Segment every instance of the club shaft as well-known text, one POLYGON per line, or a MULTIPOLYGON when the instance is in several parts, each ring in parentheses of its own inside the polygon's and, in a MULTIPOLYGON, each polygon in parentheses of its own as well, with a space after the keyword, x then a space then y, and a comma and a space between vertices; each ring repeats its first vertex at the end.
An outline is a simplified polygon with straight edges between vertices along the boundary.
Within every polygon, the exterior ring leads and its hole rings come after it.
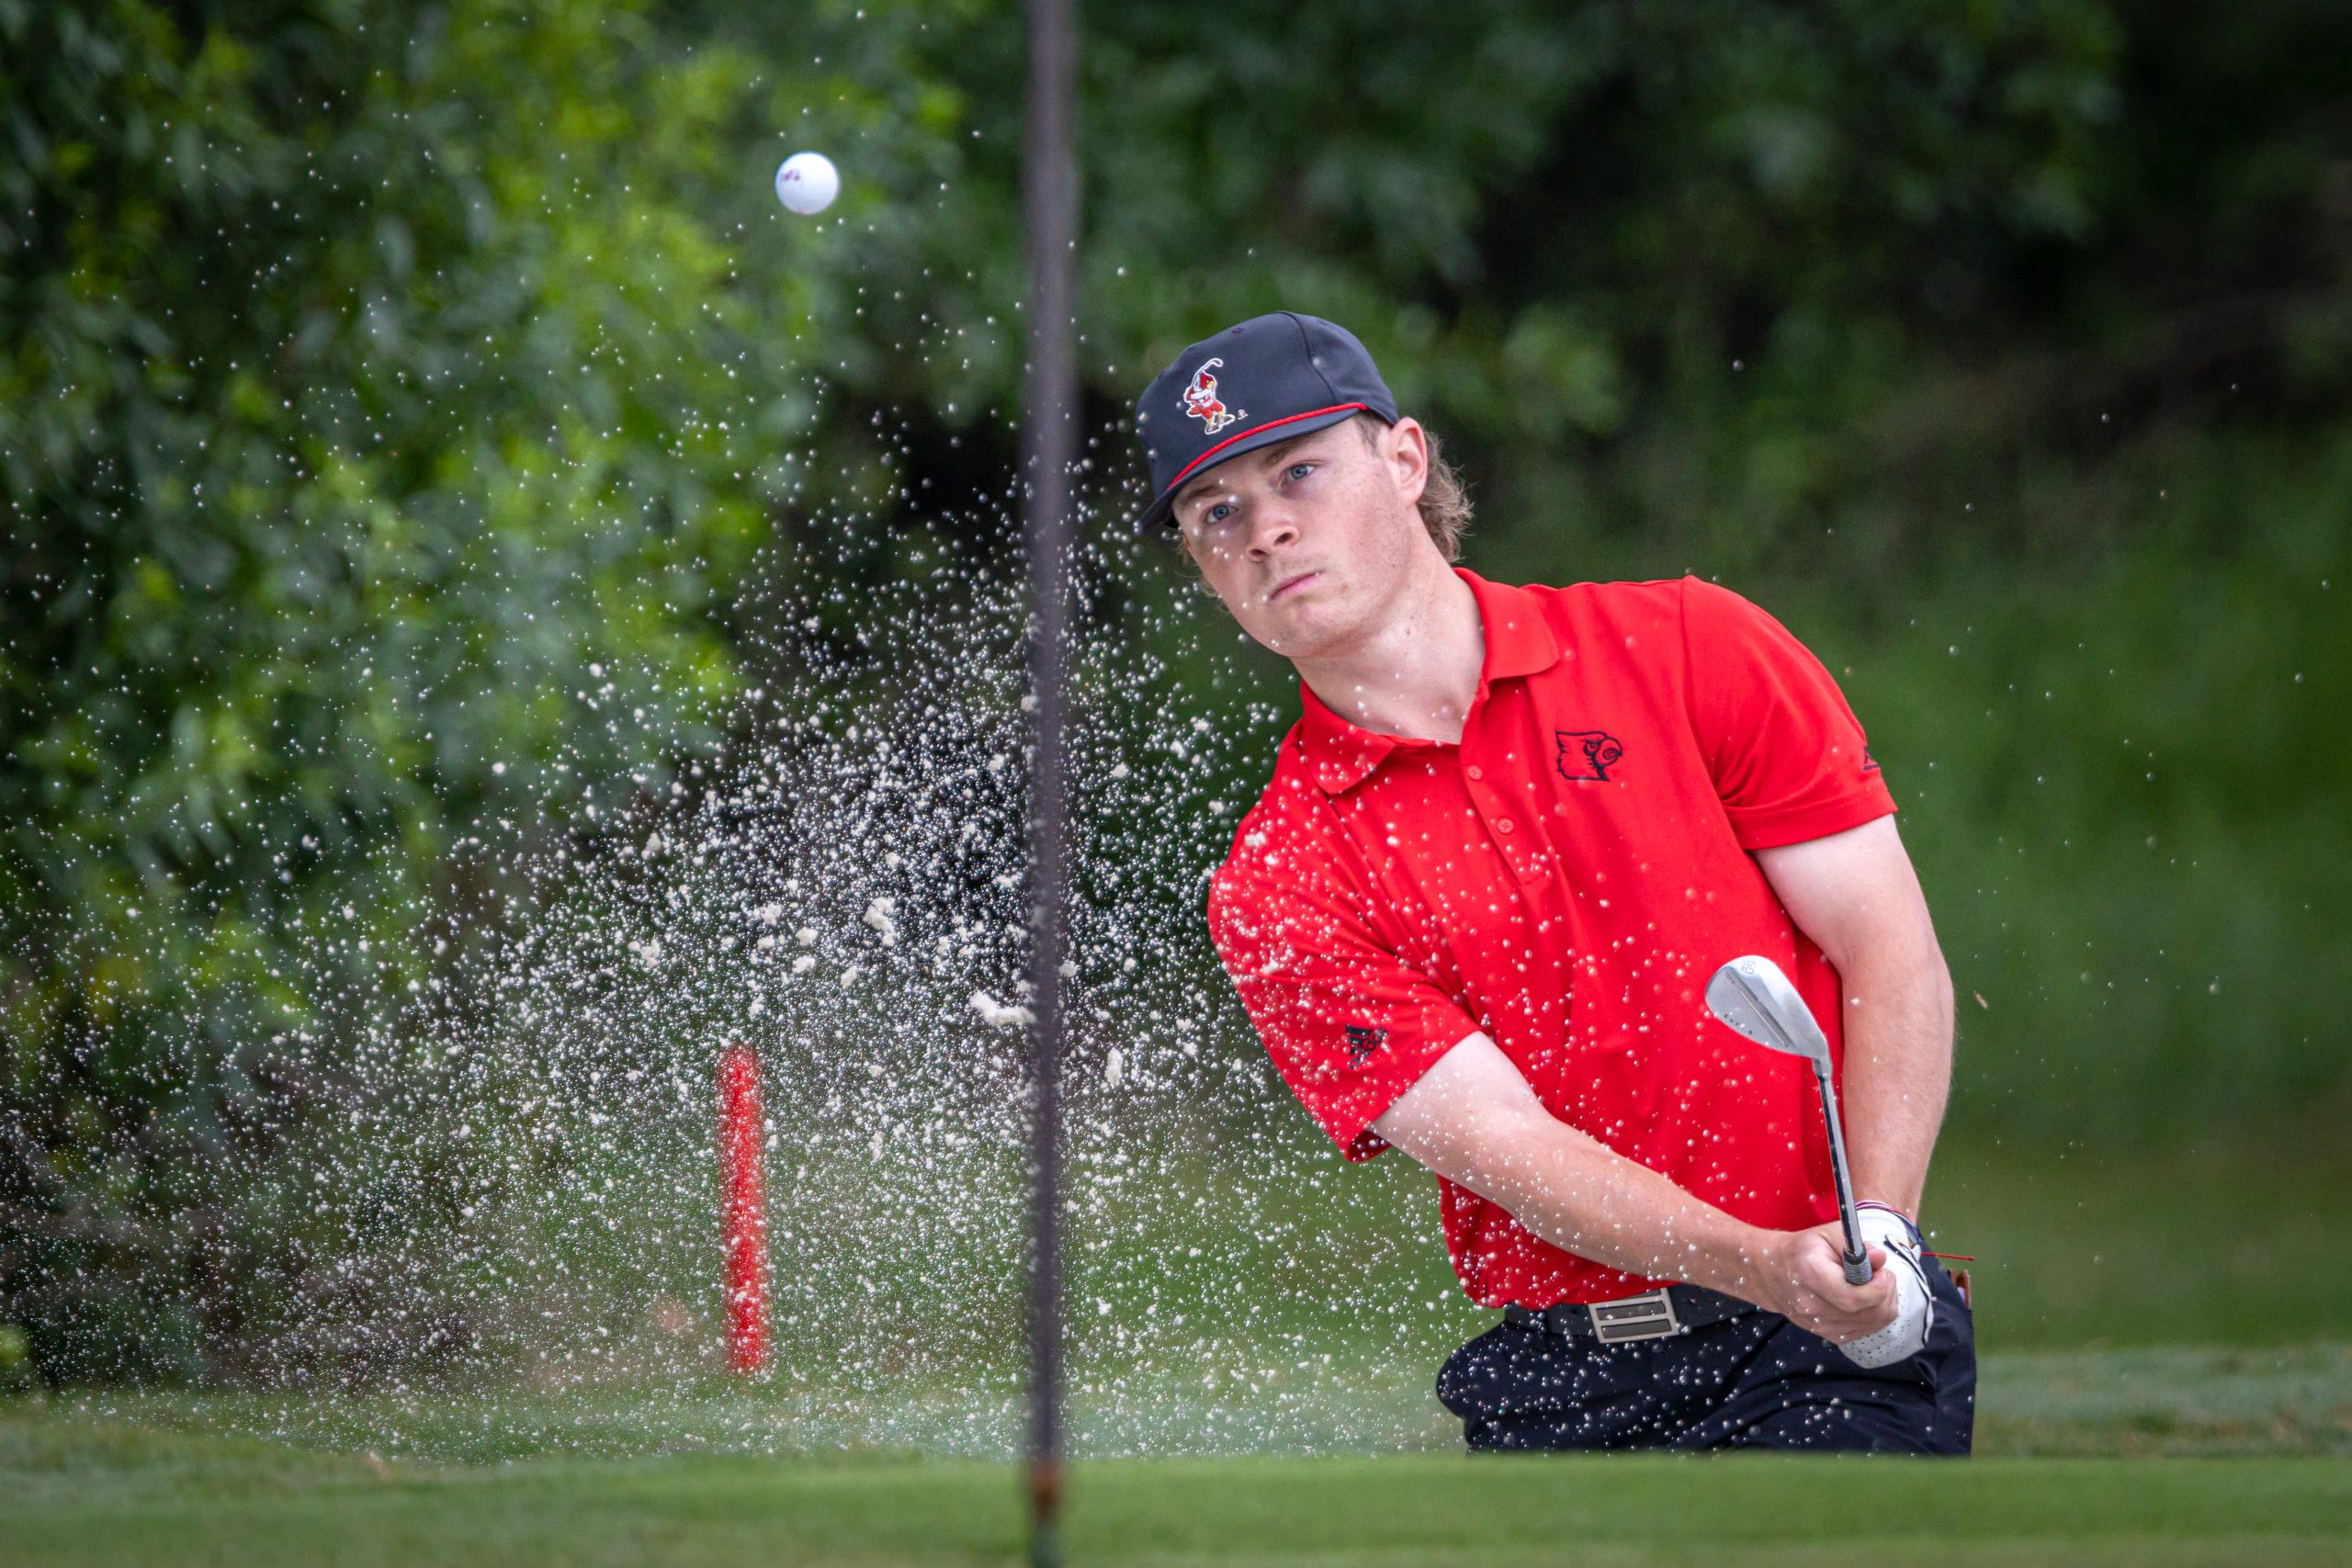
POLYGON ((1830 1071, 1826 1065, 1815 1063, 1815 1075, 1823 1103, 1844 1238, 1846 1274, 1850 1283, 1863 1283, 1871 1277, 1859 1225, 1838 1106, 1830 1071))

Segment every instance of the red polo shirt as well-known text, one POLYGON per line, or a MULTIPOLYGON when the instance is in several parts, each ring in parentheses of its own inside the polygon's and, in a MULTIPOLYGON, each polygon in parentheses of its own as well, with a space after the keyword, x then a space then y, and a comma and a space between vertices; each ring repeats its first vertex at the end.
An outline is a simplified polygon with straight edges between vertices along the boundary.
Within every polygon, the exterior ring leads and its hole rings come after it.
MULTIPOLYGON (((1482 1031, 1515 1063, 1550 1112, 1740 1219, 1775 1229, 1803 1228, 1837 1214, 1826 1137, 1806 1065, 1749 1043, 1706 1014, 1702 987, 1721 963, 1747 953, 1774 958, 1812 1004, 1842 1063, 1840 979, 1795 926, 1747 852, 1843 831, 1895 809, 1853 714, 1824 667, 1773 618, 1731 592, 1696 580, 1514 588, 1464 572, 1485 626, 1485 667, 1458 745, 1377 735, 1337 716, 1302 684, 1304 716, 1283 741, 1274 774, 1211 885, 1207 915, 1220 955, 1274 1063, 1295 1095, 1352 1161, 1387 1147, 1368 1127, 1447 1049, 1482 1031)), ((1470 1296, 1487 1305, 1614 1299, 1654 1283, 1555 1249, 1469 1190, 1442 1181, 1442 1214, 1452 1260, 1470 1296)))

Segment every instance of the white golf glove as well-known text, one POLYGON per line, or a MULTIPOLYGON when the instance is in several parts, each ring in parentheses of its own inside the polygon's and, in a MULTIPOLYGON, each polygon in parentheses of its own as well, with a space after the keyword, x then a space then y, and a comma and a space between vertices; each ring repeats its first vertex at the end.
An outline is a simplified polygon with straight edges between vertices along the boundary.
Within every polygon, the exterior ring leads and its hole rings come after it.
POLYGON ((1921 1259, 1922 1239, 1911 1222, 1898 1211, 1879 1202, 1866 1201, 1857 1204, 1857 1219, 1864 1246, 1880 1246, 1887 1255, 1884 1267, 1894 1274, 1897 1305, 1896 1316, 1887 1326, 1838 1347, 1849 1359, 1865 1369, 1886 1366, 1917 1354, 1925 1347, 1932 1321, 1934 1305, 1921 1259))

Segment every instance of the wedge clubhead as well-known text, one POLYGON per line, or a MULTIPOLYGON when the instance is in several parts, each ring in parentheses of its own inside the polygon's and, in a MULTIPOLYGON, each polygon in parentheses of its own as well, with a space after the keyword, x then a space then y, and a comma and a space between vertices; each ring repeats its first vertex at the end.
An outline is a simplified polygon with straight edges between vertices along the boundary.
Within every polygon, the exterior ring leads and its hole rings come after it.
POLYGON ((1826 1069, 1830 1060, 1828 1044, 1812 1012, 1785 974, 1770 960, 1758 955, 1736 959, 1719 969, 1707 987, 1706 999, 1712 1012, 1723 1022, 1752 1041, 1785 1054, 1799 1055, 1826 1069))
POLYGON ((1705 994, 1710 1012, 1735 1032, 1770 1049, 1806 1059, 1813 1065, 1824 1108, 1845 1243, 1843 1262, 1846 1278, 1853 1284, 1866 1283, 1873 1276, 1859 1228, 1826 1037, 1809 1007, 1781 970, 1769 958, 1749 954, 1723 964, 1709 983, 1705 994))

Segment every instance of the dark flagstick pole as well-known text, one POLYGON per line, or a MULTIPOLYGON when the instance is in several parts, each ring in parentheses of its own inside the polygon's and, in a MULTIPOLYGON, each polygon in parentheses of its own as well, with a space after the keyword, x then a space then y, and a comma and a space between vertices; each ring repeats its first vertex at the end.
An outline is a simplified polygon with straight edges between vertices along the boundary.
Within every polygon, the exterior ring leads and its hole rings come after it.
POLYGON ((1029 281, 1023 462, 1028 494, 1027 537, 1033 592, 1032 687, 1035 699, 1031 834, 1034 979, 1032 1168, 1031 1393, 1028 1480, 1032 1511, 1031 1562, 1045 1568, 1060 1562, 1062 1327, 1059 1268, 1059 1145, 1067 804, 1064 785, 1068 571, 1076 439, 1073 259, 1077 212, 1073 91, 1077 42, 1071 0, 1028 0, 1029 72, 1024 178, 1029 281))

